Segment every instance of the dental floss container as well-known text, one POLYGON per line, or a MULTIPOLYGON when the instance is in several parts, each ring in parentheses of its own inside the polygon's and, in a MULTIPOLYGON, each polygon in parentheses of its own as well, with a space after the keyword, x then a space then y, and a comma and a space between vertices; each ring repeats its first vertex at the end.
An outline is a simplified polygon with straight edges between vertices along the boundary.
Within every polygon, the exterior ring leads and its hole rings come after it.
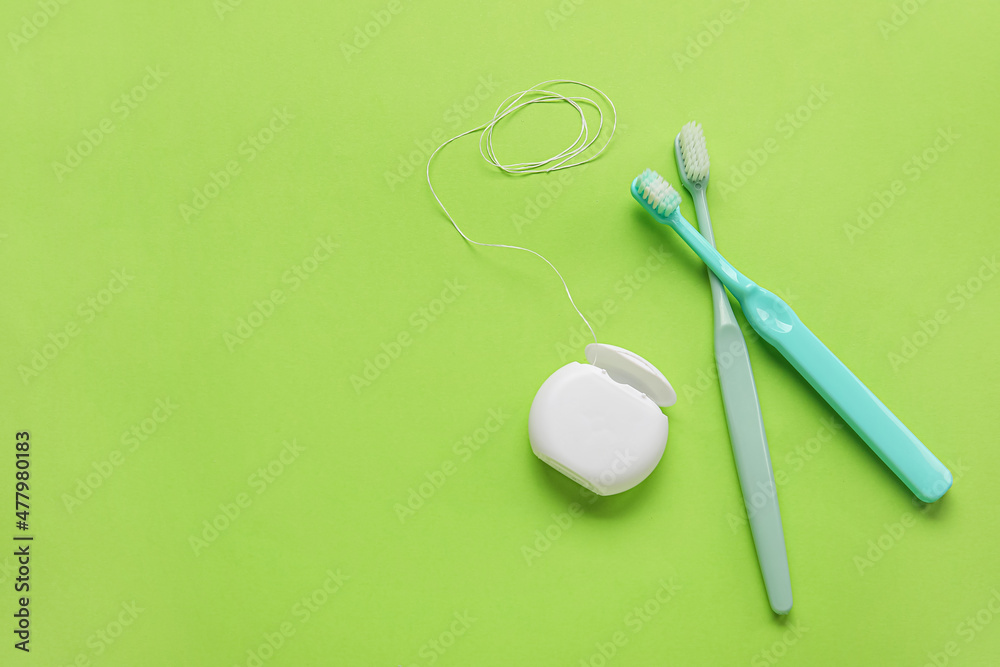
POLYGON ((676 393, 664 375, 653 365, 635 353, 612 345, 594 343, 587 346, 585 352, 589 364, 572 362, 557 370, 542 384, 532 403, 529 414, 529 440, 536 456, 563 474, 597 494, 604 496, 620 493, 636 486, 652 472, 664 453, 668 435, 668 417, 660 410, 676 403, 676 393))

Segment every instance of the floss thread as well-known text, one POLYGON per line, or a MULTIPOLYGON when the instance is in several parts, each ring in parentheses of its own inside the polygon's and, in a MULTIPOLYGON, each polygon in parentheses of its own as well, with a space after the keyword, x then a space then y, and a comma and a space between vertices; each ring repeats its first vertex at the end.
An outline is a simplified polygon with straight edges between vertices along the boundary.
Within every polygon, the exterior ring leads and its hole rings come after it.
POLYGON ((437 154, 448 145, 461 138, 476 132, 481 132, 479 142, 480 152, 485 161, 508 174, 523 175, 549 173, 582 165, 597 159, 609 146, 617 128, 617 113, 613 102, 603 91, 589 84, 567 79, 554 79, 541 82, 527 89, 509 96, 501 103, 490 120, 474 128, 461 133, 443 142, 428 158, 426 169, 427 184, 437 204, 459 234, 470 244, 486 247, 507 248, 527 252, 543 260, 558 276, 576 313, 585 323, 596 343, 597 337, 590 323, 577 306, 563 276, 549 260, 539 253, 528 248, 514 245, 481 242, 472 239, 460 228, 435 191, 431 177, 431 164, 437 154), (497 156, 494 146, 494 135, 500 122, 532 104, 545 104, 549 103, 569 104, 578 112, 580 120, 580 132, 573 142, 557 154, 545 159, 531 162, 502 163, 497 156), (605 125, 604 111, 598 101, 590 97, 562 95, 545 87, 560 84, 577 85, 597 93, 611 108, 611 131, 606 141, 591 155, 585 158, 580 157, 597 142, 605 125), (596 109, 599 117, 598 127, 593 137, 583 107, 588 105, 596 109))

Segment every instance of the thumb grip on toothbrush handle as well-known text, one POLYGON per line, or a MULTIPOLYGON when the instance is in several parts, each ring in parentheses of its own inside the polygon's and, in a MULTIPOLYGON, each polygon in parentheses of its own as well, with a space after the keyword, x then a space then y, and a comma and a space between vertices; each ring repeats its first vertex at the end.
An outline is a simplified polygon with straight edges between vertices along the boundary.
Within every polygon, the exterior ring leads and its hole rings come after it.
POLYGON ((924 502, 934 502, 944 495, 952 483, 952 474, 920 441, 797 317, 785 303, 769 292, 761 290, 748 300, 746 311, 751 322, 764 338, 777 348, 915 495, 924 502))

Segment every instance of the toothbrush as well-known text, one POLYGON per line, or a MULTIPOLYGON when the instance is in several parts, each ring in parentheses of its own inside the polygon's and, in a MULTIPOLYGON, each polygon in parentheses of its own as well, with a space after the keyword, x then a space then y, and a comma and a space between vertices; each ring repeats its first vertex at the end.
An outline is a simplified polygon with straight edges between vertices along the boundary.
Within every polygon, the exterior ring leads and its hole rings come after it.
POLYGON ((938 500, 952 485, 952 474, 907 428, 800 320, 786 303, 772 293, 760 287, 733 267, 679 212, 680 196, 656 171, 647 169, 631 183, 631 194, 659 223, 670 226, 712 271, 740 303, 747 319, 757 332, 780 352, 813 387, 865 441, 869 446, 921 501, 929 503, 938 500))
MULTIPOLYGON (((719 379, 736 466, 758 559, 771 608, 777 614, 788 614, 793 604, 789 569, 776 488, 761 411, 746 343, 723 286, 715 274, 708 271, 714 305, 715 351, 719 379)), ((714 248, 714 239, 707 205, 706 192, 709 179, 709 158, 700 124, 692 122, 683 127, 674 142, 676 160, 681 181, 693 197, 701 234, 714 248)))

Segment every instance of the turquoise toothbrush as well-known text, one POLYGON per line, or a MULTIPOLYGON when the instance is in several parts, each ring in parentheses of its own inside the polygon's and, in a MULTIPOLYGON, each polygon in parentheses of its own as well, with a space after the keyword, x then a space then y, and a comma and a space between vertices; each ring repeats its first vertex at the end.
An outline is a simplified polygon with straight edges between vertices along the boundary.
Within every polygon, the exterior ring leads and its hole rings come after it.
POLYGON ((952 474, 857 377, 803 324, 787 304, 740 273, 720 255, 716 249, 684 219, 679 210, 680 195, 654 171, 647 169, 631 183, 632 196, 659 222, 672 227, 739 301, 747 319, 757 332, 783 355, 921 501, 934 503, 952 486, 952 474))
MULTIPOLYGON (((788 614, 792 605, 792 593, 788 563, 776 488, 763 421, 746 343, 724 288, 717 277, 710 270, 709 275, 714 307, 715 353, 719 378, 734 457, 756 550, 770 605, 775 614, 788 614)), ((714 246, 714 238, 707 206, 706 191, 709 179, 709 158, 701 125, 691 122, 684 126, 675 139, 675 155, 681 181, 693 197, 701 234, 714 246)))

